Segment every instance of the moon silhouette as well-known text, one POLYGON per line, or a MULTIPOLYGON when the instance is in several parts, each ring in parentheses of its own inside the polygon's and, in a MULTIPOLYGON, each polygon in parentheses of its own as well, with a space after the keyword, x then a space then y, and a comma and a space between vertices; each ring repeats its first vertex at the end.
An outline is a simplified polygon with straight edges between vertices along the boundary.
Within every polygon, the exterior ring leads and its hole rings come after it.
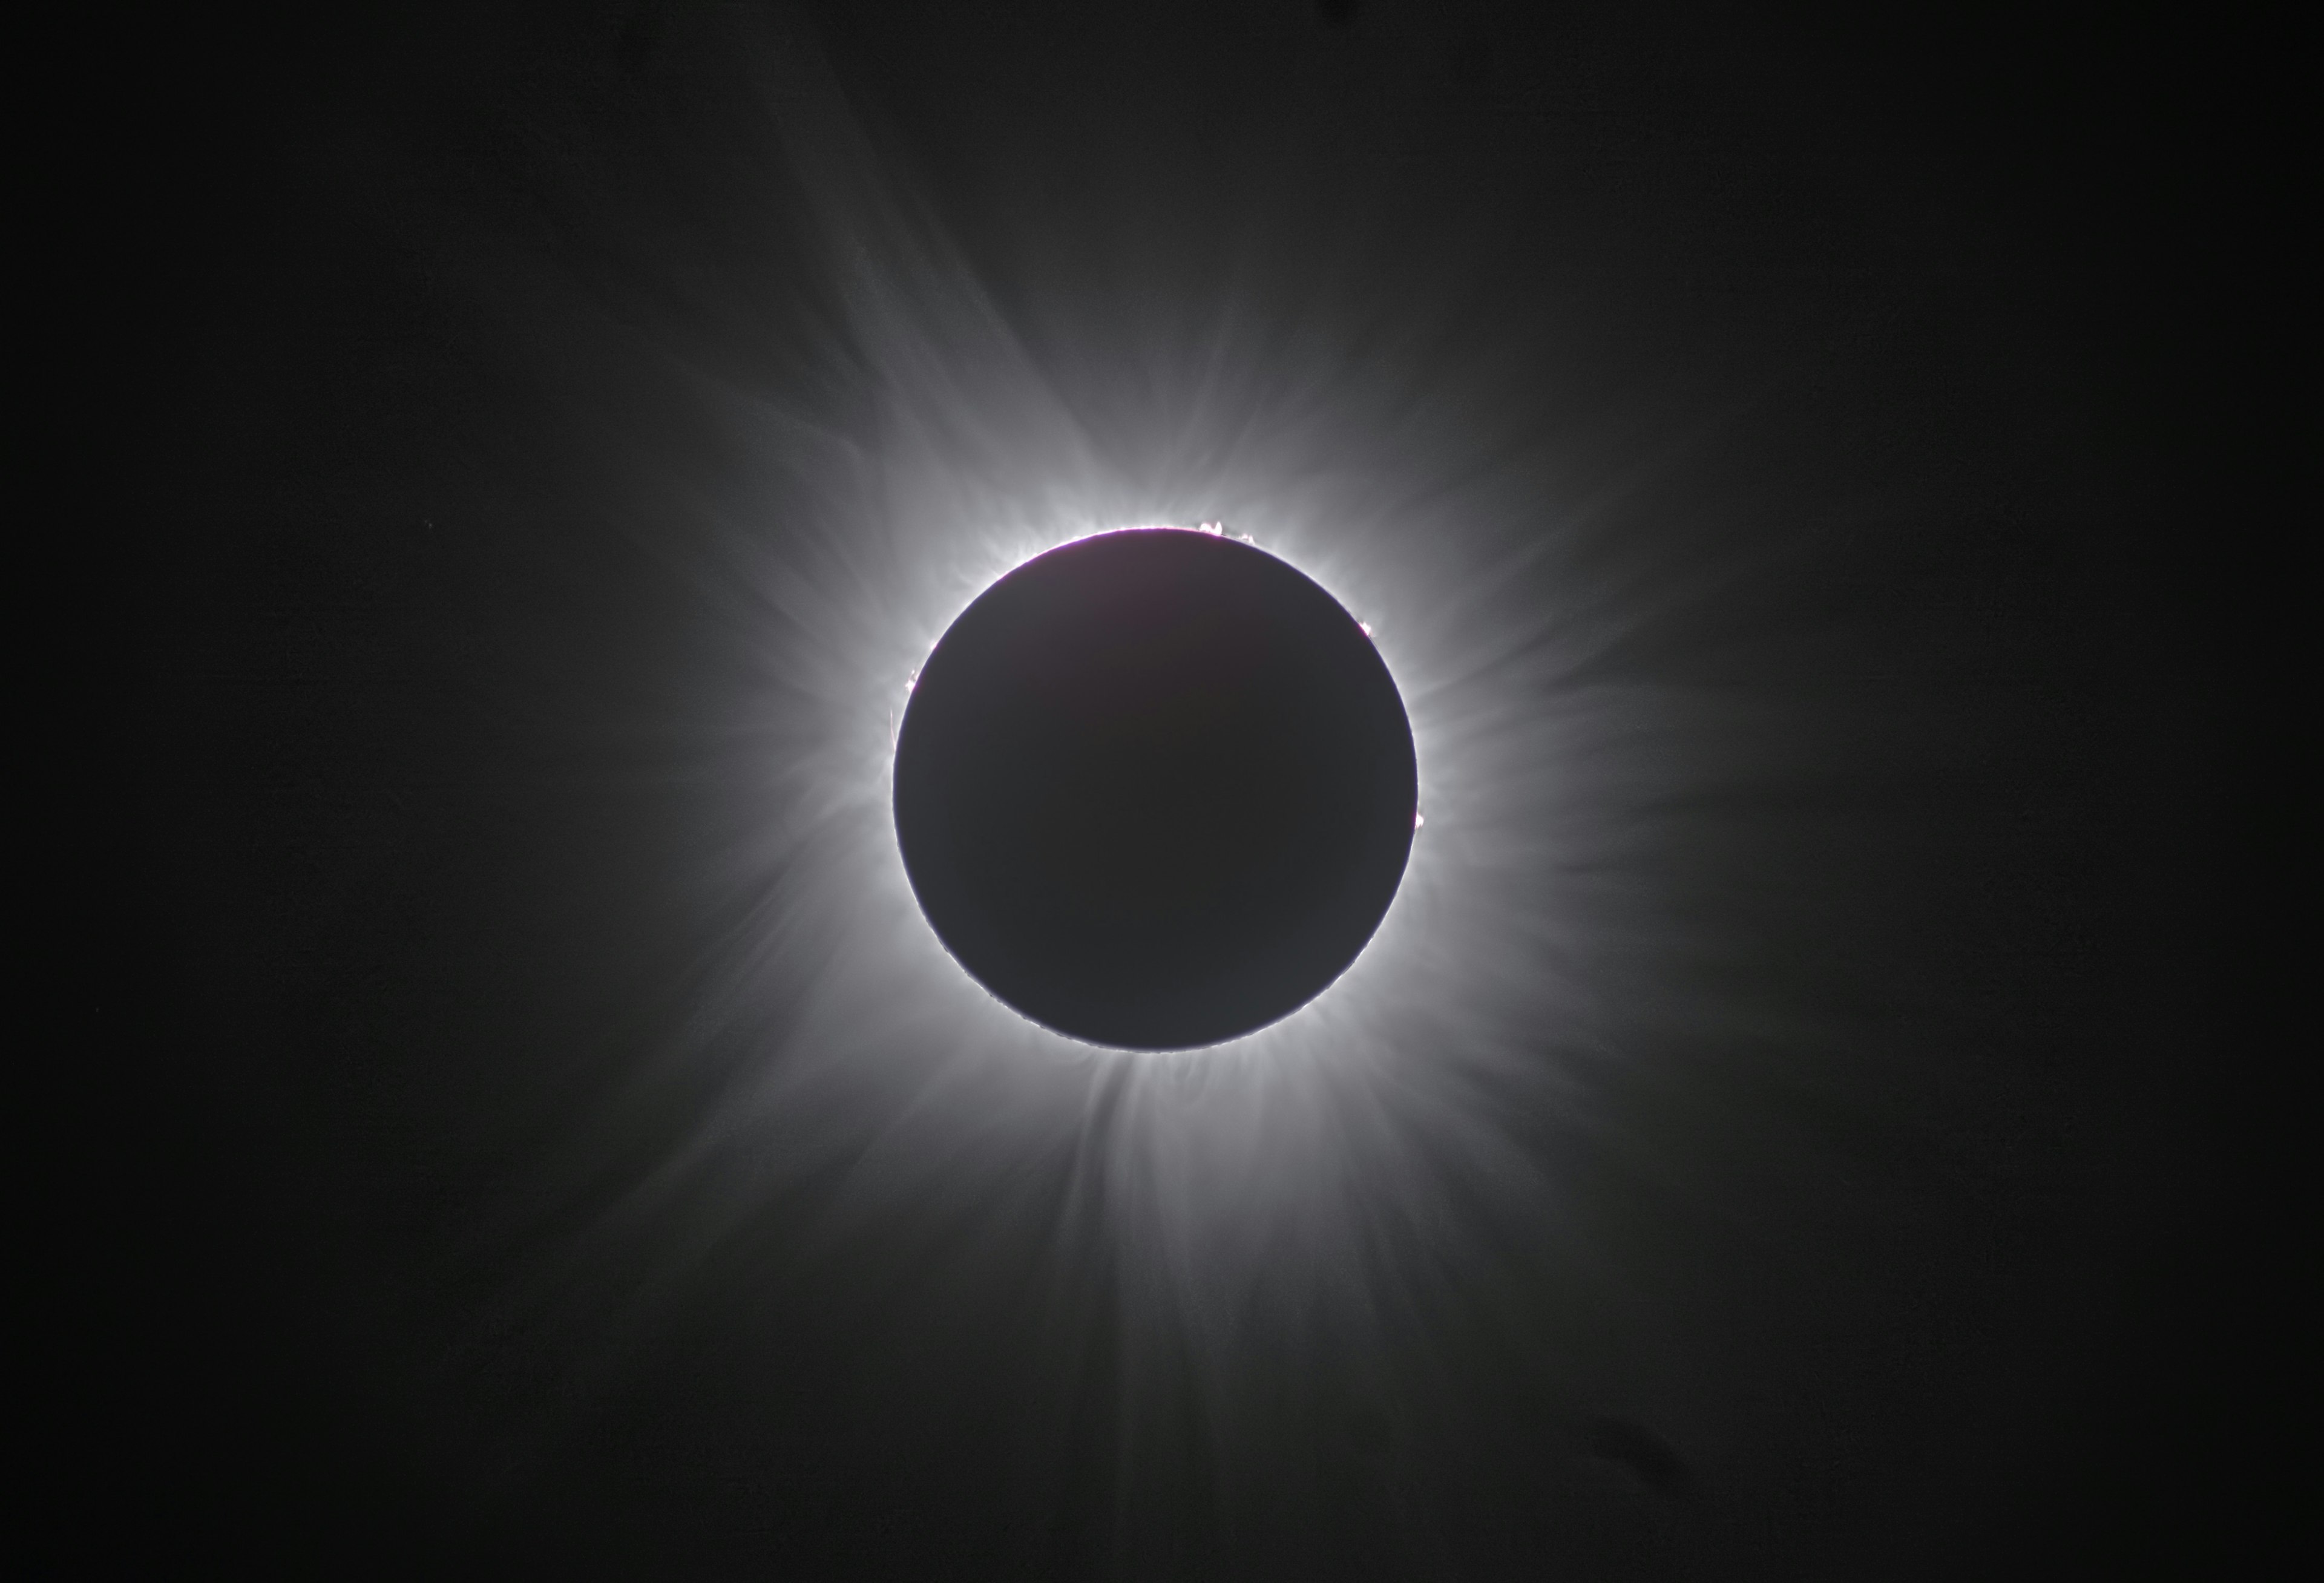
POLYGON ((1310 1002, 1348 968, 1375 933, 1402 879, 1416 826, 1417 771, 1411 729, 1397 686, 1361 625, 1323 589, 1284 561, 1234 538, 1199 530, 1138 528, 1079 540, 1032 559, 996 582, 954 621, 920 673, 899 733, 894 775, 896 826, 908 875, 927 920, 954 958, 996 997, 1036 1023, 1092 1044, 1151 1051, 1208 1045, 1258 1030, 1310 1002))

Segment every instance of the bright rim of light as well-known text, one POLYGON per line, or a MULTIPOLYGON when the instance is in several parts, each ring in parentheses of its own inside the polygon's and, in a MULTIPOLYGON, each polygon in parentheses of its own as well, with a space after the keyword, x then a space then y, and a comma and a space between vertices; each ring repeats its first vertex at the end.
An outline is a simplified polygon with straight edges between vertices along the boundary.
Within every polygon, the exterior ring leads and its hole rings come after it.
MULTIPOLYGON (((1367 959, 1383 952, 1391 957, 1403 941, 1403 930, 1392 928, 1399 910, 1393 900, 1374 935, 1346 970, 1301 1007, 1258 1030, 1223 1041, 1184 1050, 1130 1050, 1102 1045, 1088 1045, 1109 1054, 1145 1060, 1190 1057, 1238 1049, 1264 1057, 1303 1037, 1300 1025, 1311 1018, 1323 1019, 1327 1033, 1337 1021, 1344 1032, 1346 1025, 1325 1010, 1341 992, 1378 996, 1377 975, 1360 972, 1367 959)), ((1262 544, 1250 532, 1230 531, 1223 522, 1204 520, 1192 525, 1160 522, 1141 522, 1069 533, 1030 548, 1011 543, 996 557, 998 566, 944 618, 921 662, 975 599, 1018 568, 1065 546, 1120 532, 1181 531, 1235 538, 1294 566, 1331 594, 1342 609, 1357 613, 1350 600, 1314 571, 1262 544)), ((1028 1026, 1046 1038, 1080 1046, 1086 1043, 1033 1022, 976 984, 989 1014, 997 1013, 1028 1026)), ((890 765, 905 707, 922 667, 917 665, 905 675, 899 696, 887 712, 887 743, 890 765)), ((1426 882, 1423 842, 1416 838, 1397 897, 1416 881, 1426 882)), ((1358 619, 1360 629, 1379 650, 1394 680, 1398 671, 1395 656, 1369 623, 1358 619)), ((1416 756, 1419 763, 1422 804, 1425 803, 1428 761, 1417 720, 1413 721, 1416 756)), ((927 937, 953 973, 975 984, 928 929, 927 937)), ((890 888, 899 877, 909 889, 897 849, 882 884, 890 888)), ((1348 1008, 1360 1019, 1362 1007, 1348 1008)), ((923 964, 927 971, 941 971, 932 964, 923 964)), ((1423 824, 1416 809, 1415 829, 1423 824)))

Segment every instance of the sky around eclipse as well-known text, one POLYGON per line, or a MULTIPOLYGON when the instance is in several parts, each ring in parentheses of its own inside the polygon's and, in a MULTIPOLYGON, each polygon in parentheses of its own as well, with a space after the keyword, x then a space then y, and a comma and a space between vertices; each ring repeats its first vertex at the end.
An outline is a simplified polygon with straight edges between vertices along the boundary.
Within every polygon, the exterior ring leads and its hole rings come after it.
MULTIPOLYGON (((2161 919, 2194 886, 2176 837, 2204 794, 2183 753, 2192 674, 2153 551, 2175 459, 2124 415, 2120 317, 2153 282, 2105 253, 2095 155, 2015 100, 1991 148, 1868 51, 1835 73, 1803 38, 1382 3, 1336 26, 1301 5, 1095 20, 649 6, 389 37, 349 97, 262 122, 192 328, 197 517, 160 685, 193 790, 164 808, 188 1021, 221 1055, 179 1079, 219 1141, 189 1143, 250 1267, 305 1249, 281 1285, 207 1299, 222 1331, 300 1336, 259 1394, 335 1403, 323 1467, 392 1468, 444 1533, 641 1564, 688 1551, 704 1573, 772 1555, 847 1578, 957 1553, 960 1575, 1477 1575, 1557 1561, 1588 1576, 1840 1575, 2001 1532, 2048 1456, 2100 1437, 2083 1399, 2158 1331, 2116 1300, 2147 1235, 2200 1203, 2203 1146, 2172 1056, 2199 973, 2161 919), (1005 571, 1068 539, 1148 522, 1222 523, 1315 579, 1370 628, 1413 721, 1426 824, 1379 934, 1332 990, 1250 1039, 1172 1056, 1099 1052, 1028 1025, 958 971, 919 917, 895 848, 886 775, 908 680, 959 610, 1005 571)), ((364 1497, 306 1488, 318 1530, 364 1497)))

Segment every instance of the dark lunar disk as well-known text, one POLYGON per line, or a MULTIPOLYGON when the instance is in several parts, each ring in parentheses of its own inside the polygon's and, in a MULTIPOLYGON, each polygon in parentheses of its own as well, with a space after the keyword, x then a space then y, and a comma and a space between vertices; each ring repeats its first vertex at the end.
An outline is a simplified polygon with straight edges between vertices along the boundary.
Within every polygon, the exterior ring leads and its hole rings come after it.
POLYGON ((1283 561, 1223 536, 1178 529, 1133 529, 1081 540, 1028 562, 985 591, 948 630, 919 676, 899 733, 895 767, 896 825, 908 877, 929 922, 955 959, 999 998, 1039 1024, 1093 1043, 1150 1050, 1210 1045, 1261 1028, 1310 1000, 1348 967, 1373 934, 1400 883, 1416 825, 1416 771, 1409 724, 1393 680, 1364 631, 1328 594, 1283 561))

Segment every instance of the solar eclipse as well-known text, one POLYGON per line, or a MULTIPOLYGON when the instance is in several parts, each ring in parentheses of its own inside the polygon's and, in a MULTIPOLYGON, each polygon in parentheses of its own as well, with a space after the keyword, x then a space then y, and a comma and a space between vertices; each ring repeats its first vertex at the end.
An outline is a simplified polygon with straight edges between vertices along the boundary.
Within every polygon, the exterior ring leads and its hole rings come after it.
MULTIPOLYGON (((106 777, 139 817, 88 899, 156 959, 106 974, 94 1028, 152 1059, 89 1068, 157 1123, 128 1161, 140 1238, 97 1239, 142 1344, 107 1348, 171 1529, 321 1574, 464 1557, 511 1574, 1112 1579, 2007 1576, 2110 1538, 2153 1569, 2197 1447, 2233 1442, 2168 1400, 2236 1401, 2205 1312, 2240 1330, 2228 1217, 2203 1207, 2204 1099, 2273 1091, 2234 1069, 2199 937, 2217 907, 2193 842, 2219 777, 2197 620, 2176 587, 2227 469, 2169 477, 2167 433, 2224 388, 2151 360, 2191 292, 2159 262, 2220 233, 2092 223, 2209 169, 2118 115, 2047 124, 2072 74, 1975 35, 1917 99, 1872 51, 1738 18, 1706 33, 1655 13, 1382 4, 1327 29, 1311 7, 692 6, 650 3, 447 32, 421 6, 327 69, 223 34, 284 106, 202 71, 152 148, 168 201, 115 206, 172 244, 165 289, 131 294, 178 325, 134 373, 164 455, 123 480, 144 493, 115 653, 143 676, 106 777)), ((2084 70, 2147 124, 2162 72, 2084 70)))

